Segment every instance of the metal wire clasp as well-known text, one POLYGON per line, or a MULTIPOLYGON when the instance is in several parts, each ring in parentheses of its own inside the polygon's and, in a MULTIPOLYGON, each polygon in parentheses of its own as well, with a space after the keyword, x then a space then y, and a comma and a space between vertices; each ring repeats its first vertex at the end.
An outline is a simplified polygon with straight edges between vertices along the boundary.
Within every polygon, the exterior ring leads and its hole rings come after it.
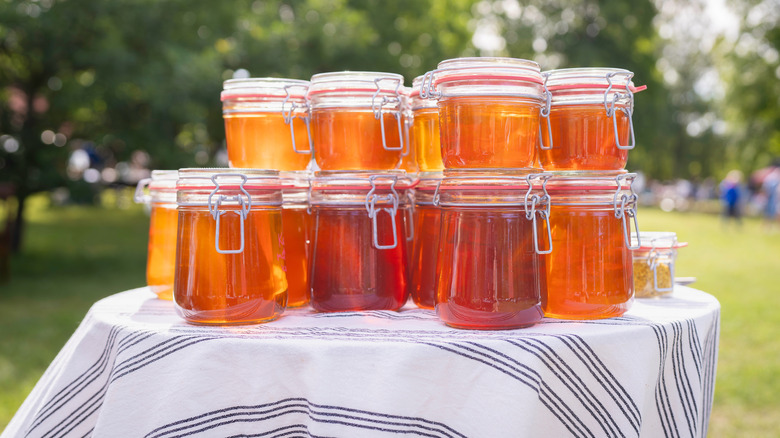
POLYGON ((616 176, 617 187, 613 199, 613 206, 616 218, 622 221, 624 240, 627 248, 631 250, 639 249, 641 245, 636 209, 638 198, 633 186, 637 174, 629 173, 616 176), (630 234, 630 224, 627 219, 627 216, 634 220, 634 228, 636 231, 637 241, 636 245, 632 245, 630 234), (624 182, 628 182, 629 186, 630 194, 624 193, 622 188, 624 182))
POLYGON ((134 202, 140 204, 148 204, 151 200, 151 196, 144 193, 144 189, 152 182, 152 178, 142 178, 138 183, 134 195, 134 202))
POLYGON ((366 195, 365 206, 369 217, 372 221, 372 237, 374 247, 379 250, 396 248, 398 244, 397 228, 396 223, 396 214, 398 210, 399 202, 399 195, 395 189, 395 185, 397 181, 397 176, 390 177, 379 175, 374 175, 368 178, 372 187, 366 195), (384 211, 390 215, 393 239, 393 244, 384 245, 379 243, 378 234, 377 216, 380 211, 384 211), (376 178, 390 178, 390 193, 386 195, 380 195, 376 194, 376 178), (383 207, 377 208, 377 203, 390 203, 390 207, 383 207))
POLYGON ((613 72, 606 75, 608 86, 604 94, 604 105, 607 117, 611 117, 613 121, 615 140, 617 148, 623 150, 632 150, 635 146, 635 139, 632 115, 633 110, 634 96, 630 86, 631 79, 633 75, 628 75, 625 86, 626 93, 615 92, 611 100, 609 94, 613 86, 612 79, 619 72, 613 72), (627 114, 629 121, 629 139, 627 145, 621 145, 619 139, 616 112, 617 110, 616 105, 617 101, 622 98, 628 98, 629 102, 629 106, 628 110, 622 110, 627 114))
POLYGON ((306 116, 294 115, 294 111, 298 108, 298 104, 294 101, 290 102, 289 111, 286 105, 291 97, 289 89, 293 87, 301 87, 308 91, 308 86, 302 85, 286 85, 284 88, 286 95, 282 103, 282 113, 285 124, 289 125, 293 148, 296 153, 303 154, 311 154, 313 149, 312 139, 310 125, 311 116, 308 103, 304 102, 301 107, 306 110, 306 116), (293 122, 296 117, 304 121, 307 131, 309 145, 309 149, 303 151, 297 149, 293 122))
POLYGON ((221 173, 213 175, 211 179, 215 186, 214 190, 210 194, 208 198, 208 205, 209 211, 216 222, 215 243, 215 248, 218 253, 223 254, 237 254, 243 252, 245 244, 245 231, 244 223, 252 206, 252 201, 251 197, 244 187, 247 180, 246 176, 242 174, 221 173), (219 245, 220 225, 220 220, 221 216, 230 211, 232 211, 239 215, 240 221, 240 245, 239 249, 221 249, 219 245), (240 193, 232 196, 217 194, 221 187, 217 179, 220 177, 239 177, 241 180, 239 187, 240 193), (239 209, 237 210, 220 210, 221 204, 226 201, 238 203, 239 209))
POLYGON ((545 101, 546 99, 545 105, 540 110, 540 114, 541 118, 545 119, 547 123, 548 139, 548 146, 545 148, 542 136, 542 124, 540 119, 539 128, 539 142, 541 150, 549 150, 553 148, 553 142, 551 124, 550 116, 552 100, 552 95, 547 86, 547 81, 550 73, 544 73, 544 84, 543 82, 545 101))
POLYGON ((431 99, 435 100, 441 98, 441 92, 435 89, 434 80, 434 74, 436 73, 436 69, 432 71, 426 72, 421 83, 420 92, 420 97, 424 99, 431 99))
POLYGON ((551 199, 546 189, 547 183, 551 176, 547 174, 529 174, 526 178, 529 187, 524 200, 525 215, 527 219, 532 221, 534 248, 536 253, 542 255, 551 253, 553 248, 551 233, 551 228, 549 219, 550 215, 551 199), (537 227, 537 214, 545 221, 548 239, 548 250, 539 250, 539 243, 537 227), (542 181, 542 196, 533 192, 533 179, 538 179, 542 181))
POLYGON ((380 125, 382 137, 382 145, 385 150, 392 151, 404 151, 404 135, 402 123, 402 108, 400 96, 400 92, 401 80, 394 78, 377 78, 373 80, 377 88, 372 98, 372 108, 375 119, 380 120, 380 125), (391 112, 397 123, 400 145, 397 147, 392 147, 387 145, 383 112, 383 106, 387 104, 397 104, 399 110, 391 112), (386 96, 382 96, 381 100, 377 101, 381 88, 379 82, 383 80, 389 80, 396 81, 395 96, 391 97, 386 96))

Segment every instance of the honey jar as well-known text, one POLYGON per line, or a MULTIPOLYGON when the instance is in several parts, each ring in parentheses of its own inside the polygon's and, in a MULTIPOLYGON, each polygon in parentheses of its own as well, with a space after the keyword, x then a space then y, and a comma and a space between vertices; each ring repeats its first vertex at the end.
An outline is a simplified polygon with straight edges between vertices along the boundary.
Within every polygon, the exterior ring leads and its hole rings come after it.
POLYGON ((412 116, 412 125, 410 135, 411 149, 416 156, 420 172, 434 172, 444 170, 442 159, 439 132, 439 119, 437 102, 431 99, 421 98, 420 93, 424 76, 419 76, 414 79, 410 97, 412 116))
POLYGON ((277 171, 244 169, 181 169, 177 183, 178 229, 174 297, 177 313, 190 323, 201 324, 242 324, 266 322, 278 318, 286 308, 288 294, 285 255, 282 230, 282 185, 277 171))
POLYGON ((147 258, 146 278, 148 287, 162 299, 171 300, 174 282, 177 220, 176 183, 178 176, 178 170, 152 170, 151 178, 143 179, 138 183, 135 194, 135 202, 150 205, 151 211, 147 258), (144 189, 148 185, 149 195, 144 194, 144 189))
POLYGON ((417 155, 417 151, 412 147, 411 140, 411 132, 413 124, 413 118, 411 93, 411 89, 407 87, 402 87, 400 92, 402 112, 403 132, 403 142, 404 148, 401 154, 401 160, 397 168, 404 170, 411 175, 418 173, 420 170, 417 155))
POLYGON ((545 316, 566 319, 595 319, 619 316, 628 310, 633 300, 632 250, 638 248, 630 241, 631 223, 637 229, 636 208, 637 196, 631 187, 636 174, 629 174, 624 171, 595 173, 589 172, 570 172, 563 174, 554 174, 548 182, 547 188, 551 201, 549 228, 553 246, 551 253, 545 256, 545 289, 541 295, 545 316))
POLYGON ((227 79, 221 95, 228 156, 231 167, 276 169, 290 171, 306 169, 311 159, 311 147, 310 120, 306 95, 309 85, 308 81, 276 78, 227 79))
POLYGON ((439 246, 439 237, 441 213, 439 207, 435 206, 433 202, 435 191, 442 177, 442 172, 422 172, 414 189, 413 205, 414 209, 413 246, 409 263, 411 296, 414 302, 419 308, 434 309, 435 305, 435 293, 436 263, 439 246))
POLYGON ((684 242, 678 242, 675 232, 642 232, 632 235, 632 241, 639 248, 633 251, 633 273, 635 293, 636 298, 649 298, 662 296, 674 292, 675 264, 678 248, 688 245, 684 242))
POLYGON ((317 74, 312 77, 308 96, 311 108, 313 145, 315 160, 320 169, 328 171, 343 170, 386 170, 393 169, 400 165, 402 154, 407 150, 404 144, 404 127, 402 97, 403 77, 397 74, 374 72, 334 72, 317 74))
POLYGON ((539 141, 540 114, 546 104, 543 91, 543 81, 538 64, 532 61, 510 58, 459 58, 442 61, 434 71, 427 73, 421 86, 421 96, 438 100, 442 160, 445 168, 515 168, 538 169, 537 145, 539 141))
POLYGON ((549 198, 543 192, 542 183, 546 177, 515 170, 504 170, 490 173, 447 169, 434 197, 435 202, 441 209, 441 222, 435 284, 436 294, 435 311, 442 321, 453 327, 472 329, 513 329, 537 323, 543 316, 541 301, 540 254, 549 251, 549 238, 545 240, 539 232, 549 229, 538 223, 538 217, 543 222, 548 218, 549 198))
POLYGON ((543 74, 545 78, 545 92, 550 99, 550 111, 543 114, 541 129, 540 158, 542 167, 547 171, 587 171, 619 170, 625 167, 629 150, 634 148, 635 141, 632 116, 635 91, 640 91, 647 87, 635 87, 632 81, 633 73, 627 70, 611 68, 575 68, 548 71, 543 74))
POLYGON ((315 174, 310 192, 310 203, 314 224, 314 231, 310 267, 311 307, 320 312, 371 310, 398 310, 408 298, 407 272, 404 217, 408 206, 407 192, 413 183, 403 170, 381 172, 320 171, 315 174))
POLYGON ((280 172, 283 188, 282 231, 287 272, 288 290, 288 300, 287 307, 299 307, 309 304, 309 278, 308 265, 310 249, 310 241, 312 237, 312 220, 308 208, 308 191, 311 172, 305 171, 291 171, 289 172, 280 172))

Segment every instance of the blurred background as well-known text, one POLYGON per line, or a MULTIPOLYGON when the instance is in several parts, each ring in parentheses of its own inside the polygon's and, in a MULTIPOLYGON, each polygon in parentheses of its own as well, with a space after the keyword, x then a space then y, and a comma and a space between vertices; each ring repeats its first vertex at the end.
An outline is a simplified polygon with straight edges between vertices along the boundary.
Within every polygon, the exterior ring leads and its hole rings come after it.
POLYGON ((0 391, 0 428, 4 427, 94 301, 124 289, 143 286, 147 219, 142 208, 132 204, 131 187, 153 169, 227 165, 220 100, 221 82, 229 78, 273 76, 306 79, 318 72, 349 70, 387 71, 404 74, 407 85, 444 59, 465 56, 507 56, 537 60, 544 70, 569 67, 621 67, 635 72, 635 83, 649 88, 636 96, 634 121, 638 146, 629 155, 628 170, 642 173, 641 229, 674 231, 692 246, 681 251, 678 273, 699 278, 695 286, 716 295, 723 304, 720 361, 710 436, 777 436, 780 425, 780 346, 777 329, 780 323, 780 223, 777 215, 780 175, 780 0, 631 0, 600 2, 593 0, 260 0, 218 1, 196 0, 0 0, 0 391), (719 218, 724 201, 737 202, 744 217, 738 220, 719 218))

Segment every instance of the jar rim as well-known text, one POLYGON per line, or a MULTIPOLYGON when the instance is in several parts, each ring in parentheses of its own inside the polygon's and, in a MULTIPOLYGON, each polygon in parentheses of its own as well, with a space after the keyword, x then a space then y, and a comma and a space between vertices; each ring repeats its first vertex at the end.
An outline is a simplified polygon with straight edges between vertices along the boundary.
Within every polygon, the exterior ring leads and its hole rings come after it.
POLYGON ((654 250, 676 250, 676 249, 688 246, 688 242, 678 242, 676 232, 643 231, 638 233, 639 241, 637 243, 637 233, 632 231, 631 236, 632 245, 640 244, 638 249, 636 251, 644 252, 654 250))
POLYGON ((410 174, 403 170, 367 170, 363 171, 347 170, 331 170, 329 171, 316 171, 311 181, 311 186, 313 191, 328 191, 332 190, 347 191, 361 191, 370 190, 373 188, 384 190, 392 188, 399 190, 404 190, 413 188, 416 182, 416 175, 410 174))
POLYGON ((220 95, 221 101, 244 98, 248 99, 279 98, 286 98, 289 92, 290 98, 299 99, 305 99, 306 94, 310 85, 310 81, 295 79, 267 77, 263 78, 230 79, 223 82, 223 90, 220 95))
POLYGON ((363 96, 363 95, 376 93, 378 91, 381 93, 401 94, 404 82, 404 77, 400 74, 384 72, 360 71, 343 71, 341 72, 330 72, 315 74, 311 79, 311 85, 306 96, 312 96, 329 93, 336 94, 351 94, 363 96))
POLYGON ((175 187, 180 191, 214 189, 236 190, 242 188, 249 190, 276 190, 284 188, 277 170, 265 169, 212 168, 185 168, 179 170, 179 177, 175 187), (217 179, 222 179, 225 181, 221 183, 217 179))

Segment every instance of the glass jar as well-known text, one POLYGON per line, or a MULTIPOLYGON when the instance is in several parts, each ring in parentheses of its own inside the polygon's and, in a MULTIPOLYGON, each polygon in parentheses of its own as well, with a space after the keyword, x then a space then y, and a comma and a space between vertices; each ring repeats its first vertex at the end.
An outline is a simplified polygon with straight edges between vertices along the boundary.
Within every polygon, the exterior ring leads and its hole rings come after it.
POLYGON ((402 98, 403 77, 397 74, 373 72, 332 72, 313 75, 308 95, 311 107, 312 128, 315 161, 321 170, 389 170, 397 167, 405 150, 404 137, 402 98))
POLYGON ((171 300, 174 282, 177 220, 176 183, 178 176, 178 170, 153 170, 150 178, 143 179, 138 183, 135 194, 135 202, 150 205, 151 209, 147 258, 146 278, 148 286, 160 299, 171 300), (149 195, 144 194, 144 189, 148 185, 149 195))
POLYGON ((174 295, 177 313, 190 323, 201 324, 242 324, 266 322, 278 318, 286 308, 288 288, 282 230, 282 186, 277 171, 244 169, 181 169, 179 173, 177 200, 178 206, 178 243, 174 295))
POLYGON ((427 73, 421 88, 421 96, 437 99, 439 110, 441 151, 444 168, 515 168, 538 169, 537 146, 539 139, 539 125, 540 113, 544 105, 543 81, 538 64, 528 60, 508 58, 459 58, 442 61, 436 70, 427 73))
POLYGON ((636 248, 630 242, 630 221, 637 229, 636 208, 637 196, 631 188, 636 175, 619 171, 596 174, 592 172, 574 172, 553 175, 546 185, 551 199, 550 222, 550 233, 552 237, 553 251, 545 257, 545 290, 542 295, 542 300, 545 316, 566 319, 595 319, 619 316, 628 310, 633 300, 632 256, 630 251, 636 248))
POLYGON ((288 289, 288 300, 287 307, 299 307, 309 304, 309 275, 308 266, 312 228, 312 220, 308 207, 308 191, 311 172, 305 171, 297 171, 293 172, 280 172, 283 188, 282 230, 287 271, 288 289))
POLYGON ((534 324, 542 318, 539 256, 550 249, 541 248, 538 240, 537 217, 547 218, 548 198, 541 191, 543 176, 515 170, 505 170, 489 173, 447 169, 434 199, 441 209, 441 227, 437 265, 436 292, 436 313, 448 325, 459 328, 478 329, 513 329, 534 324))
POLYGON ((672 293, 674 289, 675 265, 678 248, 687 246, 687 243, 678 242, 675 232, 641 232, 637 237, 636 233, 632 235, 632 241, 637 248, 633 253, 633 274, 635 294, 636 298, 652 298, 672 293))
POLYGON ((420 172, 440 171, 444 169, 442 158, 439 134, 439 114, 437 102, 420 96, 421 88, 424 76, 419 76, 414 79, 411 94, 412 125, 410 138, 411 142, 411 150, 415 152, 420 172))
POLYGON ((310 265, 311 279, 311 305, 316 311, 325 312, 369 310, 396 310, 403 306, 408 296, 404 216, 408 206, 407 192, 413 183, 402 170, 382 172, 323 171, 315 173, 310 194, 310 202, 314 223, 314 240, 310 265))
POLYGON ((423 172, 420 176, 414 191, 413 203, 414 207, 414 225, 413 229, 414 241, 409 264, 411 296, 415 304, 419 307, 429 309, 435 309, 435 293, 436 263, 439 246, 439 238, 441 211, 433 202, 436 188, 441 180, 442 172, 423 172))
POLYGON ((285 170, 306 170, 311 158, 310 118, 306 98, 309 82, 300 80, 272 78, 227 79, 221 95, 227 147, 230 166, 240 168, 259 168, 285 170))
POLYGON ((647 87, 635 87, 632 81, 633 73, 627 70, 610 68, 572 68, 545 72, 545 93, 549 93, 550 103, 550 112, 543 115, 541 127, 543 134, 540 149, 541 166, 547 171, 608 170, 619 170, 625 167, 629 150, 634 148, 635 142, 632 118, 634 93, 647 87))
POLYGON ((419 166, 416 152, 412 146, 411 141, 411 131, 413 123, 413 115, 411 107, 411 89, 407 87, 402 87, 400 92, 401 98, 403 133, 403 142, 404 148, 398 168, 404 170, 411 175, 415 174, 419 172, 419 166))

